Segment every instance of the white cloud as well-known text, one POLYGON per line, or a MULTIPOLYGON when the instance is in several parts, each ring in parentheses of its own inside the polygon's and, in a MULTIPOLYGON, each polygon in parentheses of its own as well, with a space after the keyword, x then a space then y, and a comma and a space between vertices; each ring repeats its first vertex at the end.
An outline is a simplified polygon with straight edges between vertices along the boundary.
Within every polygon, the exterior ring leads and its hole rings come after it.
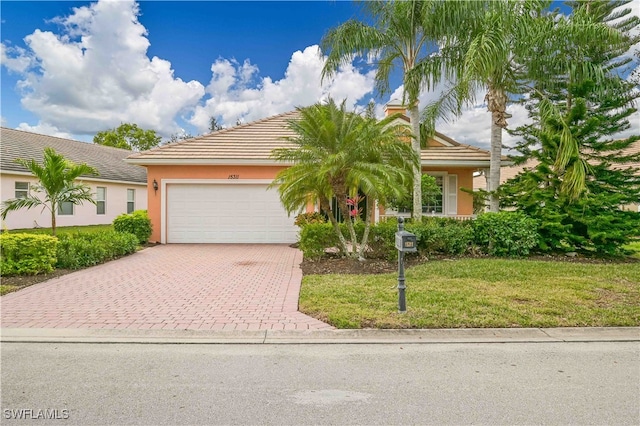
POLYGON ((67 132, 62 131, 56 127, 46 123, 39 122, 37 125, 30 125, 26 123, 22 123, 16 128, 19 130, 25 131, 52 136, 69 139, 77 139, 71 134, 67 132))
POLYGON ((23 107, 37 115, 41 121, 36 127, 74 134, 90 134, 118 125, 122 122, 134 122, 144 128, 153 129, 166 136, 179 129, 174 119, 177 115, 194 107, 204 94, 204 87, 197 81, 186 82, 174 77, 169 61, 154 57, 149 59, 146 52, 150 44, 145 27, 138 21, 138 4, 132 1, 103 1, 74 9, 71 15, 53 19, 63 27, 59 35, 38 29, 24 39, 28 49, 23 50, 2 46, 2 64, 10 70, 20 73, 18 88, 21 92, 23 107))
POLYGON ((298 106, 307 106, 331 96, 338 101, 346 98, 348 106, 352 108, 368 94, 373 92, 374 84, 374 72, 362 74, 353 66, 344 67, 332 78, 320 83, 320 77, 324 59, 319 54, 318 46, 314 45, 293 53, 283 78, 275 81, 270 77, 259 77, 259 68, 247 61, 241 64, 237 61, 220 58, 211 65, 212 77, 207 89, 209 97, 203 105, 197 107, 189 122, 205 133, 208 129, 209 117, 215 116, 221 125, 232 126, 239 120, 249 122, 265 117, 292 110, 298 106))

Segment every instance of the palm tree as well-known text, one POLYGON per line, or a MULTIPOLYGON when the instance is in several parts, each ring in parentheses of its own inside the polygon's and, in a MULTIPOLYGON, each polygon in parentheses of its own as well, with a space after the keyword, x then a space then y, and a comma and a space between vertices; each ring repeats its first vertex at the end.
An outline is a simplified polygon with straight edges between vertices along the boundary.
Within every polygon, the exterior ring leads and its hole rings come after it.
POLYGON ((60 154, 56 153, 54 149, 47 147, 44 151, 44 156, 42 165, 33 160, 19 159, 14 160, 29 170, 38 180, 38 184, 32 186, 31 191, 38 193, 44 193, 45 197, 41 199, 30 192, 26 197, 7 200, 3 203, 0 216, 4 221, 9 212, 24 208, 29 209, 40 206, 51 211, 51 221, 52 235, 56 236, 56 214, 60 205, 65 202, 70 202, 74 204, 81 204, 86 201, 96 204, 89 187, 81 183, 76 183, 75 180, 82 175, 93 174, 98 174, 96 169, 85 164, 77 165, 66 159, 60 154))
MULTIPOLYGON (((485 93, 485 100, 491 116, 491 151, 488 190, 490 194, 489 211, 498 211, 499 205, 497 190, 500 184, 500 171, 503 129, 507 127, 509 115, 506 110, 510 98, 532 90, 531 84, 542 86, 555 83, 551 79, 550 67, 568 72, 578 67, 599 82, 604 81, 604 73, 588 63, 576 64, 568 57, 557 53, 567 44, 578 47, 587 40, 598 40, 605 44, 614 43, 619 37, 613 28, 589 20, 584 16, 578 21, 562 18, 547 11, 550 1, 536 0, 524 2, 517 0, 495 0, 484 3, 485 12, 481 14, 469 14, 475 22, 469 22, 460 28, 453 25, 449 27, 452 31, 448 38, 459 42, 448 46, 449 50, 434 56, 439 66, 449 69, 448 75, 455 75, 455 81, 439 100, 427 106, 422 118, 432 130, 436 119, 451 114, 460 115, 464 105, 475 105, 477 93, 485 93)), ((431 75, 439 70, 427 63, 417 65, 412 72, 421 75, 431 75)), ((572 152, 571 136, 567 125, 561 153, 572 152)), ((560 114, 547 102, 543 102, 545 116, 559 118, 560 114)), ((561 158, 557 167, 564 168, 568 162, 561 158)), ((574 190, 580 191, 579 184, 574 190)))
POLYGON ((391 116, 379 121, 347 111, 344 100, 339 107, 332 99, 325 103, 320 103, 304 108, 298 108, 300 117, 289 121, 288 126, 296 135, 285 139, 295 147, 275 149, 271 156, 278 161, 294 164, 278 173, 272 185, 278 187, 282 203, 290 213, 299 211, 315 200, 319 202, 321 210, 327 214, 340 243, 342 251, 352 257, 364 258, 375 200, 384 201, 386 196, 402 197, 405 193, 405 183, 411 179, 411 170, 418 162, 418 158, 404 139, 408 137, 407 127, 393 124, 397 116, 391 116), (365 221, 365 232, 359 244, 355 232, 348 202, 350 196, 362 192, 368 199, 365 221), (331 206, 331 200, 335 195, 339 209, 350 235, 351 251, 340 229, 336 215, 331 206))
MULTIPOLYGON (((364 10, 371 16, 372 25, 354 20, 350 20, 328 32, 321 41, 322 51, 328 53, 322 73, 323 79, 333 76, 341 66, 350 64, 356 56, 373 58, 377 67, 375 76, 376 88, 381 96, 389 92, 389 78, 396 65, 400 65, 403 72, 403 102, 407 104, 412 127, 412 147, 419 159, 421 146, 419 126, 419 97, 421 90, 435 85, 440 79, 440 74, 408 73, 423 63, 427 66, 438 66, 429 60, 430 55, 436 48, 433 42, 440 39, 451 23, 438 14, 444 11, 442 1, 410 0, 406 1, 364 1, 364 10)), ((422 216, 421 199, 421 168, 418 162, 413 171, 413 209, 412 216, 417 219, 422 216)), ((458 2, 450 2, 455 9, 458 2)))

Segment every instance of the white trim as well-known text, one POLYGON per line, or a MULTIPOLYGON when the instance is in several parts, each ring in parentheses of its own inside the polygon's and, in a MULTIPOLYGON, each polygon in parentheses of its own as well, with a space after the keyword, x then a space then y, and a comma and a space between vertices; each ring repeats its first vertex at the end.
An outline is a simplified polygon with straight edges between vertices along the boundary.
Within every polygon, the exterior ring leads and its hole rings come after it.
POLYGON ((455 145, 434 134, 431 138, 447 147, 451 147, 455 146, 455 145))
POLYGON ((167 223, 167 200, 166 196, 167 192, 167 184, 233 184, 237 185, 246 184, 269 184, 274 181, 270 179, 160 179, 161 197, 161 244, 166 244, 167 236, 167 231, 166 227, 167 223))
POLYGON ((289 162, 279 162, 269 159, 213 159, 209 158, 193 159, 177 159, 173 158, 161 159, 125 159, 124 161, 130 164, 145 166, 146 165, 247 165, 282 166, 289 166, 293 164, 289 162))
MULTIPOLYGON (((129 181, 121 180, 104 179, 98 178, 81 176, 75 180, 80 181, 85 181, 105 183, 117 183, 121 184, 134 185, 147 186, 146 182, 129 181)), ((5 175, 9 175, 28 176, 32 178, 37 179, 32 173, 26 172, 7 170, 1 170, 0 174, 5 175)))

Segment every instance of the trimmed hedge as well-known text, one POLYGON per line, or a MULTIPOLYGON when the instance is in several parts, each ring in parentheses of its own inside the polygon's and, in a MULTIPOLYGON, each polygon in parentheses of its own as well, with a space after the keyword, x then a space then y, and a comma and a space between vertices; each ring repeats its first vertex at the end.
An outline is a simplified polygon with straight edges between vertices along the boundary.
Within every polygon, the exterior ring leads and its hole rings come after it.
POLYGON ((473 224, 475 239, 476 244, 487 254, 494 256, 503 256, 514 257, 527 256, 533 248, 537 246, 540 239, 538 228, 539 224, 537 220, 531 218, 520 212, 485 213, 477 217, 473 224))
POLYGON ((137 237, 139 244, 144 244, 148 242, 152 232, 152 226, 146 210, 137 210, 130 214, 122 214, 116 217, 113 222, 114 230, 118 232, 134 234, 137 237))
POLYGON ((60 235, 57 253, 57 268, 77 269, 98 264, 135 252, 139 241, 135 234, 119 232, 109 230, 109 231, 88 232, 71 234, 66 234, 60 235))
POLYGON ((33 275, 51 272, 56 264, 56 251, 58 244, 58 239, 52 236, 26 233, 4 233, 0 235, 0 245, 1 273, 3 276, 16 275, 33 275))

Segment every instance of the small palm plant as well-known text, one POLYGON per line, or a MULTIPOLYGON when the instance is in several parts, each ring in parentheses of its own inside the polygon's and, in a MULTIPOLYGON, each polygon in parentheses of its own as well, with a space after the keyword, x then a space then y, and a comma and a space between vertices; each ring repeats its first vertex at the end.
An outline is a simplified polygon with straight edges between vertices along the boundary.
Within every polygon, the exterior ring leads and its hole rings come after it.
POLYGON ((4 221, 9 212, 19 210, 24 208, 29 209, 40 206, 51 211, 51 221, 52 235, 56 236, 56 214, 60 205, 65 202, 70 202, 74 204, 81 204, 85 201, 96 204, 90 189, 87 185, 75 182, 78 177, 89 174, 98 175, 97 169, 85 164, 78 165, 66 159, 63 155, 56 153, 54 149, 47 147, 44 151, 43 164, 38 164, 35 160, 17 159, 15 161, 26 168, 38 179, 38 183, 32 186, 29 194, 25 197, 6 200, 2 205, 0 216, 4 221), (35 193, 44 193, 44 200, 35 195, 31 191, 35 193))

